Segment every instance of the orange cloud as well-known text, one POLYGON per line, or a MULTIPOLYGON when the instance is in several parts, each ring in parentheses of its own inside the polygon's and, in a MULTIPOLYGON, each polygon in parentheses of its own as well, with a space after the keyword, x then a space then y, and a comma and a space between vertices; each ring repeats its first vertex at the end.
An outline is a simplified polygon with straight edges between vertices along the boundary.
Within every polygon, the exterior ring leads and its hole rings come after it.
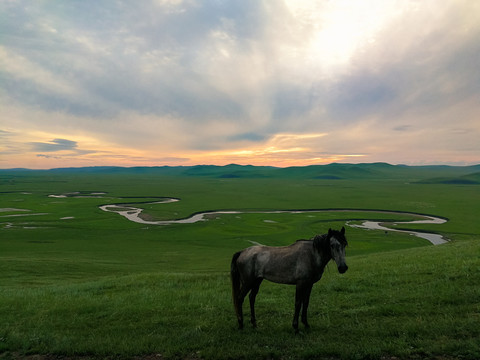
POLYGON ((317 164, 324 164, 343 160, 353 157, 360 157, 365 156, 360 154, 330 154, 322 152, 321 139, 328 135, 325 133, 303 134, 289 134, 281 133, 273 136, 264 143, 260 145, 253 146, 249 148, 207 152, 199 152, 188 155, 192 163, 219 164, 219 165, 233 163, 256 165, 262 165, 286 167, 287 166, 297 166, 317 164))

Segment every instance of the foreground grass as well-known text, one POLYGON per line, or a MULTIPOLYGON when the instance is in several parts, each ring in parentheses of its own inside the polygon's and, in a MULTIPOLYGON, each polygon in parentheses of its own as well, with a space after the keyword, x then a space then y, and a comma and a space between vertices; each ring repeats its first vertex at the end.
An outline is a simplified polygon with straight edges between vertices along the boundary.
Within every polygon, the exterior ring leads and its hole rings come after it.
POLYGON ((331 264, 322 280, 314 287, 310 310, 312 329, 295 336, 290 326, 293 307, 294 287, 264 283, 257 299, 258 329, 237 330, 230 297, 230 285, 227 273, 156 273, 110 278, 85 283, 42 286, 31 288, 9 288, 0 292, 0 351, 5 359, 13 354, 52 354, 60 356, 118 357, 125 358, 150 354, 160 354, 166 358, 321 358, 366 359, 394 356, 401 358, 444 356, 478 360, 480 356, 480 326, 480 276, 479 241, 472 240, 437 246, 352 257, 349 262, 350 270, 341 277, 331 264))

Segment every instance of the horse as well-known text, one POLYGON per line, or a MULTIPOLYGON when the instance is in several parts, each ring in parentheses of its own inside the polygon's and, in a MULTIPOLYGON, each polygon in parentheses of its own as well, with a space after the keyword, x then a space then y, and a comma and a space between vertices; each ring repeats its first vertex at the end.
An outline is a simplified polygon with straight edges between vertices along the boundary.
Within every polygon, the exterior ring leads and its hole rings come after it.
POLYGON ((243 304, 245 296, 249 293, 251 316, 251 324, 256 328, 255 305, 255 300, 261 284, 264 279, 277 283, 283 284, 296 285, 295 307, 292 325, 296 333, 298 333, 298 322, 300 311, 302 310, 301 320, 307 330, 310 326, 307 320, 307 312, 311 291, 314 283, 321 279, 326 265, 332 258, 336 263, 339 273, 344 274, 348 268, 345 261, 345 248, 348 244, 345 235, 345 230, 343 226, 340 231, 329 229, 327 234, 317 235, 309 240, 298 240, 289 246, 279 247, 273 247, 260 245, 247 248, 234 254, 232 258, 230 271, 231 277, 233 301, 239 329, 243 329, 243 304))

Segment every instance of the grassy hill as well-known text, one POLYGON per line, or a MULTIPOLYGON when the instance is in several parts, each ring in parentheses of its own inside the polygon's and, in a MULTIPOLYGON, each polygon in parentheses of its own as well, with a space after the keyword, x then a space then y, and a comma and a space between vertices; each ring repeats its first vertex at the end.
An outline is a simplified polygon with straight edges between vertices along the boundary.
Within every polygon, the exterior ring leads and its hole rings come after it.
POLYGON ((319 179, 333 180, 338 179, 409 179, 432 181, 428 179, 466 179, 463 181, 478 181, 480 165, 468 166, 418 166, 392 165, 385 163, 355 164, 347 164, 333 163, 326 165, 314 165, 310 166, 281 168, 265 166, 242 165, 232 164, 224 166, 208 165, 186 166, 131 167, 111 167, 107 166, 75 168, 59 168, 47 170, 7 169, 0 170, 0 174, 14 173, 18 175, 24 173, 67 174, 79 173, 88 174, 132 174, 200 177, 223 178, 274 178, 319 179))
POLYGON ((1 293, 1 313, 3 324, 1 348, 5 359, 27 353, 60 355, 70 358, 148 358, 191 358, 221 359, 256 358, 378 359, 383 358, 408 359, 478 359, 480 355, 478 339, 480 335, 478 302, 480 277, 479 242, 469 242, 354 257, 349 259, 350 271, 341 277, 331 265, 322 280, 314 286, 310 307, 311 330, 295 336, 290 326, 293 308, 294 288, 264 282, 257 298, 258 329, 247 328, 238 332, 230 298, 230 287, 227 273, 157 272, 109 277, 38 287, 10 287, 1 293))
POLYGON ((476 185, 480 184, 480 171, 475 173, 471 173, 466 175, 460 176, 441 177, 431 178, 419 181, 419 183, 428 184, 441 184, 464 185, 476 185))

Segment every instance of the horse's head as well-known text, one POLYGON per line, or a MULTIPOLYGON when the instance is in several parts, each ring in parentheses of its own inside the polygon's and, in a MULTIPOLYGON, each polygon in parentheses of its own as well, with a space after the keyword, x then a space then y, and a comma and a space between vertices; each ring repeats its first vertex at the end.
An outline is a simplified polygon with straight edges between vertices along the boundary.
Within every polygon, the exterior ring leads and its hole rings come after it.
POLYGON ((348 270, 348 266, 346 265, 345 258, 345 248, 348 244, 345 235, 345 229, 343 226, 340 231, 329 229, 327 238, 328 238, 330 244, 330 248, 332 257, 336 263, 339 273, 343 274, 348 270))

